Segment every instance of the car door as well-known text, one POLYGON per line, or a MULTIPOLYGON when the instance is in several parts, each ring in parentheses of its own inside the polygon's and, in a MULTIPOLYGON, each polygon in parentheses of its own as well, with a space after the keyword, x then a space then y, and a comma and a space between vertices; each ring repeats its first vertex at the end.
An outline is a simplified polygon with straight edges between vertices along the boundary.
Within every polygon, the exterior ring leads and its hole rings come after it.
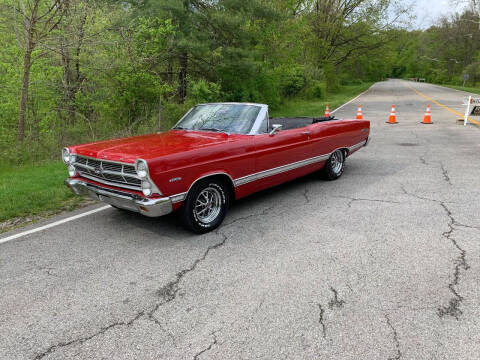
POLYGON ((303 174, 302 169, 304 161, 312 157, 312 141, 310 137, 310 128, 301 128, 285 130, 281 130, 272 135, 268 134, 259 134, 254 137, 255 147, 255 174, 254 179, 261 188, 272 186, 283 182, 303 174))

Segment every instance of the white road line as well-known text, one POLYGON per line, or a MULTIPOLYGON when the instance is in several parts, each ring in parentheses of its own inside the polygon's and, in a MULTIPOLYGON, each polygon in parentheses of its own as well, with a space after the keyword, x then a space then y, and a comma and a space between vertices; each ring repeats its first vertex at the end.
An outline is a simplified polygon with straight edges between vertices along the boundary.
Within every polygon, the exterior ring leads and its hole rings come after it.
POLYGON ((372 85, 372 86, 365 91, 360 94, 354 98, 340 106, 334 110, 330 112, 332 114, 341 109, 345 106, 351 103, 356 100, 363 95, 369 91, 375 84, 372 85))
POLYGON ((12 240, 34 233, 48 229, 68 222, 90 215, 107 209, 112 207, 108 205, 89 211, 76 215, 45 225, 37 228, 26 231, 4 238, 0 238, 0 244, 5 243, 12 240))

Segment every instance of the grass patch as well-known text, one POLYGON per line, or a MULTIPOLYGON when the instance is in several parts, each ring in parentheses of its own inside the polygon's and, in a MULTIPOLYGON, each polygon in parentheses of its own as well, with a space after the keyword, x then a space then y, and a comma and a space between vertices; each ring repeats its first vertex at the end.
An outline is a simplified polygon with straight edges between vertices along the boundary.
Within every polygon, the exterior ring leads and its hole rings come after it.
MULTIPOLYGON (((323 116, 325 110, 325 106, 328 102, 331 111, 350 100, 369 88, 374 83, 365 83, 358 85, 350 85, 342 86, 341 90, 339 93, 327 96, 327 99, 323 100, 316 100, 294 99, 287 101, 274 110, 272 110, 270 116, 275 117, 297 117, 301 116, 314 117, 318 117, 323 116)), ((356 113, 351 115, 354 119, 356 113)))
POLYGON ((0 221, 4 221, 11 218, 37 215, 71 209, 78 205, 82 201, 81 197, 75 195, 65 186, 63 182, 68 176, 66 166, 61 162, 48 162, 35 165, 24 165, 17 167, 12 166, 0 167, 0 221))
POLYGON ((466 87, 454 85, 447 85, 441 84, 441 86, 442 86, 455 89, 458 90, 468 92, 474 94, 480 94, 480 87, 466 87))

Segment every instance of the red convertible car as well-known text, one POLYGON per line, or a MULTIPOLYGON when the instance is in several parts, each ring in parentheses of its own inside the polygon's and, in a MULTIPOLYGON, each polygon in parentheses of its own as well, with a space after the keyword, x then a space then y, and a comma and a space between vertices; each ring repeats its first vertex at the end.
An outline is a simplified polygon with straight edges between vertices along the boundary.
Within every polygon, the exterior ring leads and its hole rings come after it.
POLYGON ((321 171, 327 179, 334 180, 342 175, 346 158, 369 142, 370 121, 360 120, 341 120, 332 118, 269 118, 267 105, 246 103, 214 103, 197 105, 187 112, 173 128, 167 132, 98 142, 64 148, 62 154, 63 160, 68 166, 69 178, 65 181, 74 193, 105 202, 116 208, 130 210, 151 217, 157 217, 179 210, 186 227, 197 233, 205 233, 218 227, 224 219, 230 202, 256 192, 313 172, 321 171))

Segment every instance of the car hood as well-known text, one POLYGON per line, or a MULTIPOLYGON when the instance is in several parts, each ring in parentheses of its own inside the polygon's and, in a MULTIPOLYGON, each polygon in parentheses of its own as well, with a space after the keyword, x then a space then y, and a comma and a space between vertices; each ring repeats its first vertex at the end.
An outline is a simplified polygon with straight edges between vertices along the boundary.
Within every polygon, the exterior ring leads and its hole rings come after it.
POLYGON ((229 141, 229 135, 222 133, 189 131, 179 130, 171 130, 165 133, 152 134, 111 140, 103 141, 70 147, 71 151, 79 155, 108 160, 133 163, 136 159, 141 158, 147 160, 182 152, 186 152, 192 150, 223 143, 229 141))

